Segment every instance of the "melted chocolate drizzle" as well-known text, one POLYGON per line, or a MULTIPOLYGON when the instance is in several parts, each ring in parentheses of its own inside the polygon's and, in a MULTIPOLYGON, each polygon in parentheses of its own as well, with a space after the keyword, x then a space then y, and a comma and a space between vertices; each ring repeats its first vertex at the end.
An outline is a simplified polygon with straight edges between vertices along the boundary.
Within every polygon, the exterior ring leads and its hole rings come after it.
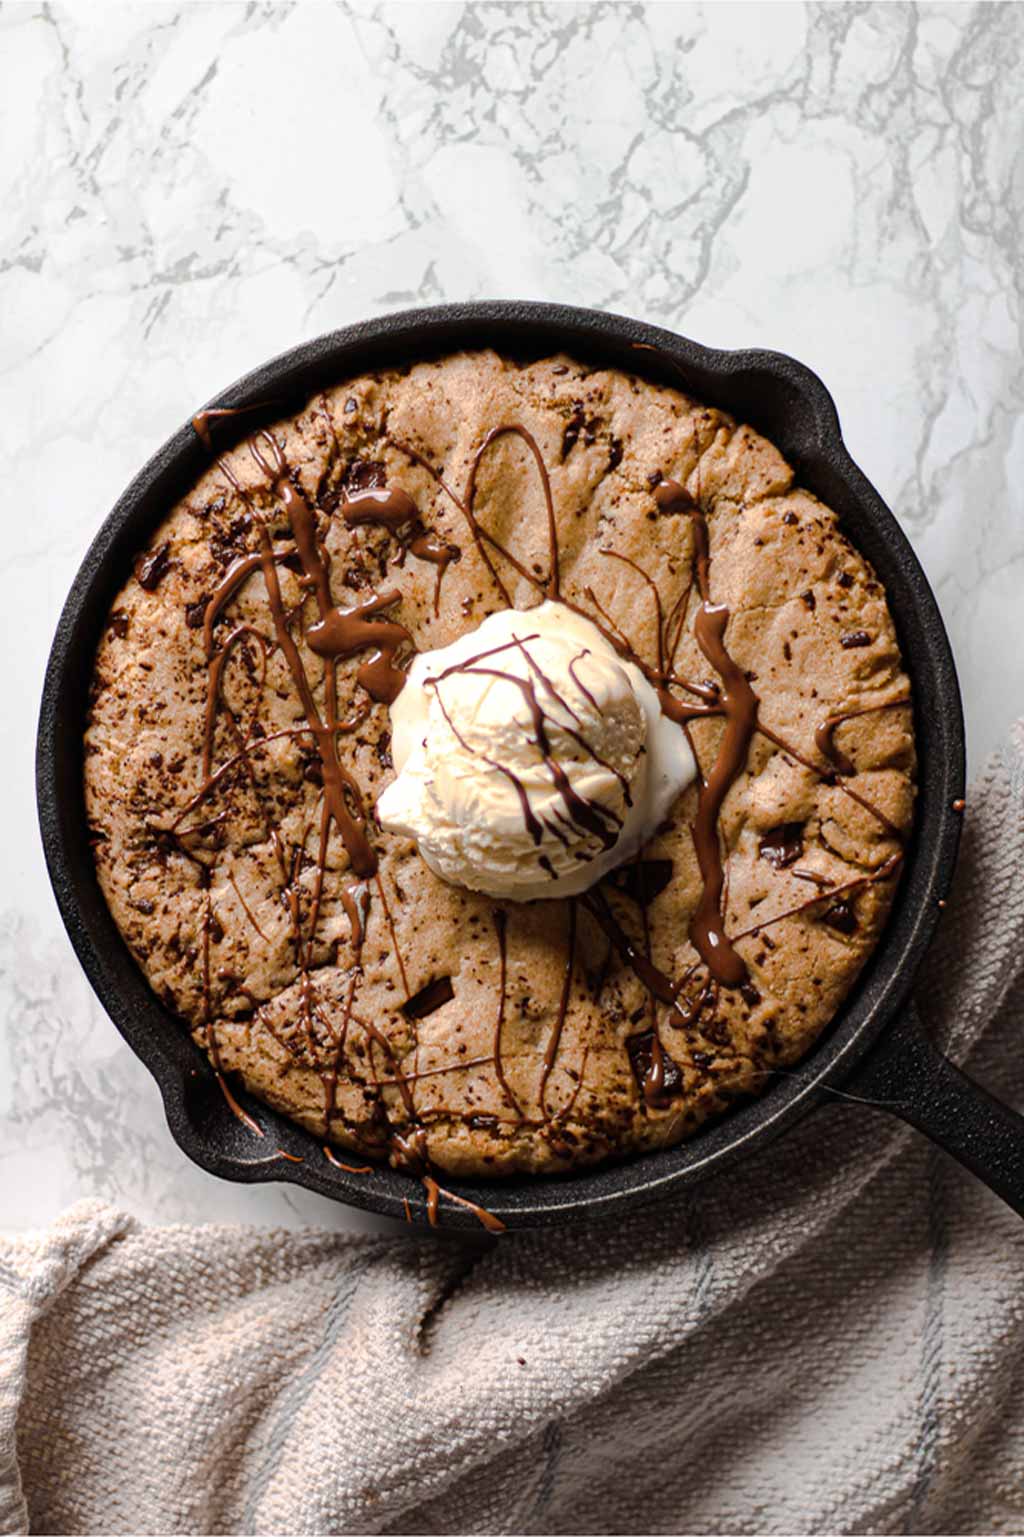
POLYGON ((248 406, 233 408, 210 408, 199 411, 191 419, 191 426, 209 454, 214 454, 213 430, 223 422, 238 417, 262 413, 281 402, 267 400, 248 406))
POLYGON ((725 932, 723 913, 724 870, 719 833, 719 816, 728 791, 745 766, 758 718, 759 701, 746 677, 729 654, 724 637, 730 614, 727 605, 712 603, 710 591, 710 544, 706 519, 697 502, 674 480, 661 480, 654 494, 661 512, 688 513, 693 531, 697 584, 701 600, 693 625, 697 644, 721 680, 715 707, 725 715, 725 729, 713 767, 699 787, 697 812, 691 831, 703 884, 698 906, 690 925, 690 940, 713 976, 724 985, 737 987, 747 979, 747 967, 725 932))
POLYGON ((459 547, 445 542, 434 530, 425 528, 414 500, 400 487, 370 487, 352 492, 342 505, 342 516, 350 526, 374 524, 384 527, 396 535, 405 530, 400 565, 407 550, 416 558, 432 564, 437 568, 434 595, 434 613, 439 615, 442 578, 447 567, 462 557, 459 547))
POLYGON ((880 711, 910 705, 909 697, 902 696, 898 698, 860 707, 856 707, 829 715, 815 729, 815 743, 820 754, 843 776, 852 777, 857 774, 856 766, 848 756, 839 748, 834 739, 834 732, 846 721, 880 711))

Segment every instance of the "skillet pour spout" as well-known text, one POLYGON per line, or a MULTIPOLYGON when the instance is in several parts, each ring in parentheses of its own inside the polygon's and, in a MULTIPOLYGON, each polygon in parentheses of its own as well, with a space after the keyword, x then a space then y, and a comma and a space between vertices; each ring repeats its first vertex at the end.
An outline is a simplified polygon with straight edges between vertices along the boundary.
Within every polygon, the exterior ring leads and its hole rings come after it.
POLYGON ((106 1011, 159 1083, 171 1132, 190 1159, 223 1178, 246 1182, 285 1180, 364 1209, 400 1219, 410 1209, 421 1232, 433 1195, 389 1167, 357 1172, 325 1159, 313 1135, 247 1097, 243 1108, 263 1133, 257 1137, 230 1112, 208 1063, 150 989, 121 937, 97 884, 84 809, 82 770, 84 716, 93 657, 111 602, 152 529, 208 464, 211 428, 220 447, 345 376, 486 345, 520 359, 560 351, 676 386, 752 425, 780 447, 806 486, 834 509, 851 541, 870 559, 886 589, 912 688, 920 772, 916 821, 892 915, 859 982, 813 1050, 767 1092, 674 1148, 621 1164, 564 1177, 450 1184, 456 1203, 444 1203, 444 1229, 479 1233, 480 1207, 511 1230, 603 1217, 679 1192, 765 1147, 837 1086, 846 1085, 923 1130, 1024 1215, 1024 1120, 968 1080, 931 1045, 907 1000, 952 880, 959 838, 965 769, 962 706, 951 651, 934 595, 898 522, 845 450, 833 401, 817 376, 791 357, 766 351, 716 351, 641 321, 597 311, 531 302, 483 302, 390 314, 317 338, 265 364, 224 391, 159 450, 120 498, 85 557, 57 626, 43 691, 37 746, 37 798, 45 853, 55 895, 75 950, 106 1011))

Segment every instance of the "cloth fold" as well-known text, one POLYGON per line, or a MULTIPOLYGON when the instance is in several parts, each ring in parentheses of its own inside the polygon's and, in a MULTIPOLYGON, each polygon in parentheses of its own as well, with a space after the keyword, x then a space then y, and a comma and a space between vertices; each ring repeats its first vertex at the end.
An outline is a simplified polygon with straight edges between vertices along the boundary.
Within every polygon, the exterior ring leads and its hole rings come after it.
MULTIPOLYGON (((81 1202, 45 1232, 0 1238, 0 1530, 62 1533, 609 1532, 979 1532, 1024 1530, 1024 1224, 982 1186, 888 1114, 837 1098, 749 1163, 684 1198, 615 1222, 503 1239, 491 1246, 207 1226, 147 1228, 101 1202, 81 1202)), ((956 890, 923 978, 918 1005, 942 1046, 1012 1104, 1024 1104, 1024 728, 1019 726, 972 791, 956 890)))

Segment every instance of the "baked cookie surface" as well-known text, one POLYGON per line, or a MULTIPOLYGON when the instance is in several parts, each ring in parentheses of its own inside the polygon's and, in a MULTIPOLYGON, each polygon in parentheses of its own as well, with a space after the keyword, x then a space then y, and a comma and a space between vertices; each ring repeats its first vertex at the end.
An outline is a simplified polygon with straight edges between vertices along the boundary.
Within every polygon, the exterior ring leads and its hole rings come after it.
POLYGON ((558 1172, 674 1143, 800 1057, 831 1019, 877 941, 891 906, 914 804, 914 749, 910 693, 884 591, 869 565, 765 438, 670 388, 558 357, 524 365, 481 351, 350 380, 219 457, 158 528, 114 604, 96 659, 86 736, 85 791, 100 883, 118 926, 156 993, 185 1022, 218 1071, 328 1141, 364 1156, 464 1175, 558 1172), (638 857, 575 899, 507 903, 447 884, 429 871, 412 842, 375 824, 373 803, 392 777, 388 704, 411 654, 445 646, 503 607, 531 608, 558 582, 559 597, 596 621, 659 685, 702 770, 638 857), (402 516, 373 517, 372 490, 405 493, 402 516))

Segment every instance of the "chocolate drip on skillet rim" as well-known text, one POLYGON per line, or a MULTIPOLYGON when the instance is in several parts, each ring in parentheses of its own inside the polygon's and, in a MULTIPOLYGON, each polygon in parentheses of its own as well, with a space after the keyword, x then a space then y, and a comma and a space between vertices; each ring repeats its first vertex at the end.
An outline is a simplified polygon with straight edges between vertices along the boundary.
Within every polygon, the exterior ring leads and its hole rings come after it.
MULTIPOLYGON (((873 959, 833 1025, 804 1060, 764 1098, 740 1107, 692 1140, 664 1153, 569 1179, 459 1187, 515 1228, 616 1210, 667 1194, 738 1160, 779 1132, 814 1102, 819 1085, 842 1082, 904 1001, 949 886, 961 818, 949 809, 963 794, 962 720, 951 656, 935 602, 898 524, 845 453, 829 396, 816 378, 795 361, 772 353, 716 353, 629 319, 551 306, 513 303, 455 307, 388 316, 315 341, 258 370, 213 402, 211 409, 251 406, 274 397, 279 416, 283 397, 295 401, 348 374, 477 345, 493 345, 515 357, 562 351, 684 387, 696 398, 724 409, 762 430, 794 462, 800 480, 838 511, 851 538, 873 563, 890 596, 906 666, 912 677, 921 768, 918 819, 901 892, 873 959)), ((80 786, 82 700, 95 642, 128 565, 162 515, 209 461, 190 426, 158 453, 121 499, 91 548, 65 609, 53 648, 41 714, 37 762, 40 815, 54 890, 82 962, 114 1021, 158 1078, 173 1133, 191 1158, 223 1176, 247 1181, 281 1177, 370 1209, 401 1217, 408 1180, 387 1170, 350 1178, 310 1155, 302 1165, 252 1156, 252 1141, 225 1108, 199 1054, 153 997, 119 935, 98 891, 85 835, 80 786)), ((313 1138, 256 1104, 252 1110, 284 1151, 308 1156, 313 1138)), ((446 1228, 477 1230, 475 1218, 445 1211, 446 1228)))

